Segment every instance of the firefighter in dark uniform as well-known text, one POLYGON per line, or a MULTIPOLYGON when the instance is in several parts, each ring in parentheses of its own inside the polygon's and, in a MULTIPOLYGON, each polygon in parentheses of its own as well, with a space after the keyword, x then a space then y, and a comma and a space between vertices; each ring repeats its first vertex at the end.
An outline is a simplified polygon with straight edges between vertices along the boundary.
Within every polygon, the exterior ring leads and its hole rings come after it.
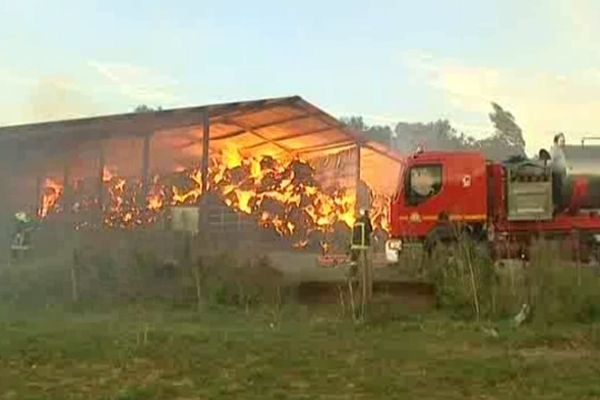
POLYGON ((353 226, 352 232, 351 255, 351 260, 350 273, 352 278, 355 278, 358 271, 362 273, 362 282, 366 285, 367 291, 364 293, 369 300, 372 293, 372 269, 371 256, 369 251, 371 244, 371 237, 373 233, 373 229, 368 210, 362 208, 360 212, 359 216, 353 226))
POLYGON ((19 211, 14 215, 15 219, 15 224, 11 246, 11 251, 13 258, 17 258, 18 255, 28 251, 31 245, 31 232, 35 229, 36 225, 35 221, 27 215, 27 213, 23 211, 19 211))
POLYGON ((31 218, 24 211, 20 211, 15 214, 15 228, 14 233, 15 241, 18 245, 23 246, 29 245, 30 241, 30 233, 33 228, 34 224, 31 218))

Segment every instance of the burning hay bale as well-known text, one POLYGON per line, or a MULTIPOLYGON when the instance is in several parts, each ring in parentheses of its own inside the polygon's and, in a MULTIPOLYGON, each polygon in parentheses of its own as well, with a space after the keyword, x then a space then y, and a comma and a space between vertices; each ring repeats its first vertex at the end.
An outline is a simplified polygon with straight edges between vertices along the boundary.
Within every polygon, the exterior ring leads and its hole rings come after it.
MULTIPOLYGON (((225 149, 219 158, 213 158, 209 168, 207 193, 203 193, 201 175, 198 168, 180 168, 174 173, 154 177, 145 189, 139 179, 127 179, 118 175, 116 169, 105 168, 102 181, 106 198, 104 202, 102 224, 109 227, 127 229, 155 223, 166 208, 179 205, 200 206, 200 200, 203 194, 214 194, 231 209, 254 220, 257 226, 274 231, 279 235, 288 238, 296 248, 310 248, 320 251, 338 250, 343 245, 330 243, 334 232, 341 232, 337 241, 342 242, 341 237, 347 234, 354 221, 355 201, 354 192, 341 187, 322 188, 317 182, 315 169, 307 162, 299 158, 279 159, 269 156, 263 156, 259 158, 244 157, 234 149, 225 149)), ((61 212, 60 203, 64 192, 63 186, 48 180, 41 200, 40 217, 47 218, 49 214, 61 212)), ((380 197, 375 204, 374 225, 385 228, 387 203, 380 197)), ((97 206, 98 199, 87 199, 78 203, 77 213, 97 206)), ((85 226, 92 226, 92 222, 86 221, 85 226)))

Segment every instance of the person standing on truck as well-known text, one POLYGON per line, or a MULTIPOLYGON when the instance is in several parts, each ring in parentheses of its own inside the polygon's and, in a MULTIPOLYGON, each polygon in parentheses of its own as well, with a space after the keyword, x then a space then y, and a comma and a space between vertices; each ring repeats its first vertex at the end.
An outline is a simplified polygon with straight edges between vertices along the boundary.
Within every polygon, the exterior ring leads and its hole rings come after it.
POLYGON ((564 151, 565 141, 565 137, 564 133, 559 133, 554 136, 554 142, 551 153, 552 163, 553 198, 555 211, 562 209, 563 197, 563 189, 567 174, 567 164, 564 151))

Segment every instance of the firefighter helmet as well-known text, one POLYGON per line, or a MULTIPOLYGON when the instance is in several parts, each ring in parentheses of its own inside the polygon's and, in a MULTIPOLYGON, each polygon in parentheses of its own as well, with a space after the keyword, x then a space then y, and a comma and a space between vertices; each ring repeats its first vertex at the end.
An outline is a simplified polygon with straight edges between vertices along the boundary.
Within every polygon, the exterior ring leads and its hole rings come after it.
POLYGON ((26 213, 22 211, 20 211, 16 213, 15 216, 16 219, 21 222, 28 222, 28 218, 26 213))

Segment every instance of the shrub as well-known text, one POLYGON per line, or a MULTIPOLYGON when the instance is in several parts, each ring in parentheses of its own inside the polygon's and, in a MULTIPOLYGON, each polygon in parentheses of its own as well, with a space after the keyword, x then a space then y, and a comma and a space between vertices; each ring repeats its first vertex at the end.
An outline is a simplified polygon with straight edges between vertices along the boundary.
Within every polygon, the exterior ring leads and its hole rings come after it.
POLYGON ((530 306, 530 318, 536 323, 544 325, 565 321, 588 322, 600 319, 600 281, 591 269, 584 265, 574 266, 565 261, 565 251, 555 242, 537 241, 531 245, 529 262, 514 261, 503 265, 494 265, 483 246, 467 239, 463 239, 453 245, 437 247, 425 265, 427 276, 435 285, 438 306, 450 311, 454 317, 469 319, 502 319, 516 315, 524 303, 530 306))
POLYGON ((534 322, 544 325, 566 321, 589 322, 600 318, 600 282, 590 267, 564 261, 570 254, 554 242, 540 241, 532 246, 531 260, 528 267, 524 270, 528 299, 532 307, 534 322))
POLYGON ((425 265, 426 277, 435 284, 438 306, 450 310, 454 316, 462 318, 477 318, 488 317, 495 312, 495 290, 498 280, 498 276, 485 250, 469 239, 465 238, 457 243, 449 246, 437 246, 432 255, 425 265))

